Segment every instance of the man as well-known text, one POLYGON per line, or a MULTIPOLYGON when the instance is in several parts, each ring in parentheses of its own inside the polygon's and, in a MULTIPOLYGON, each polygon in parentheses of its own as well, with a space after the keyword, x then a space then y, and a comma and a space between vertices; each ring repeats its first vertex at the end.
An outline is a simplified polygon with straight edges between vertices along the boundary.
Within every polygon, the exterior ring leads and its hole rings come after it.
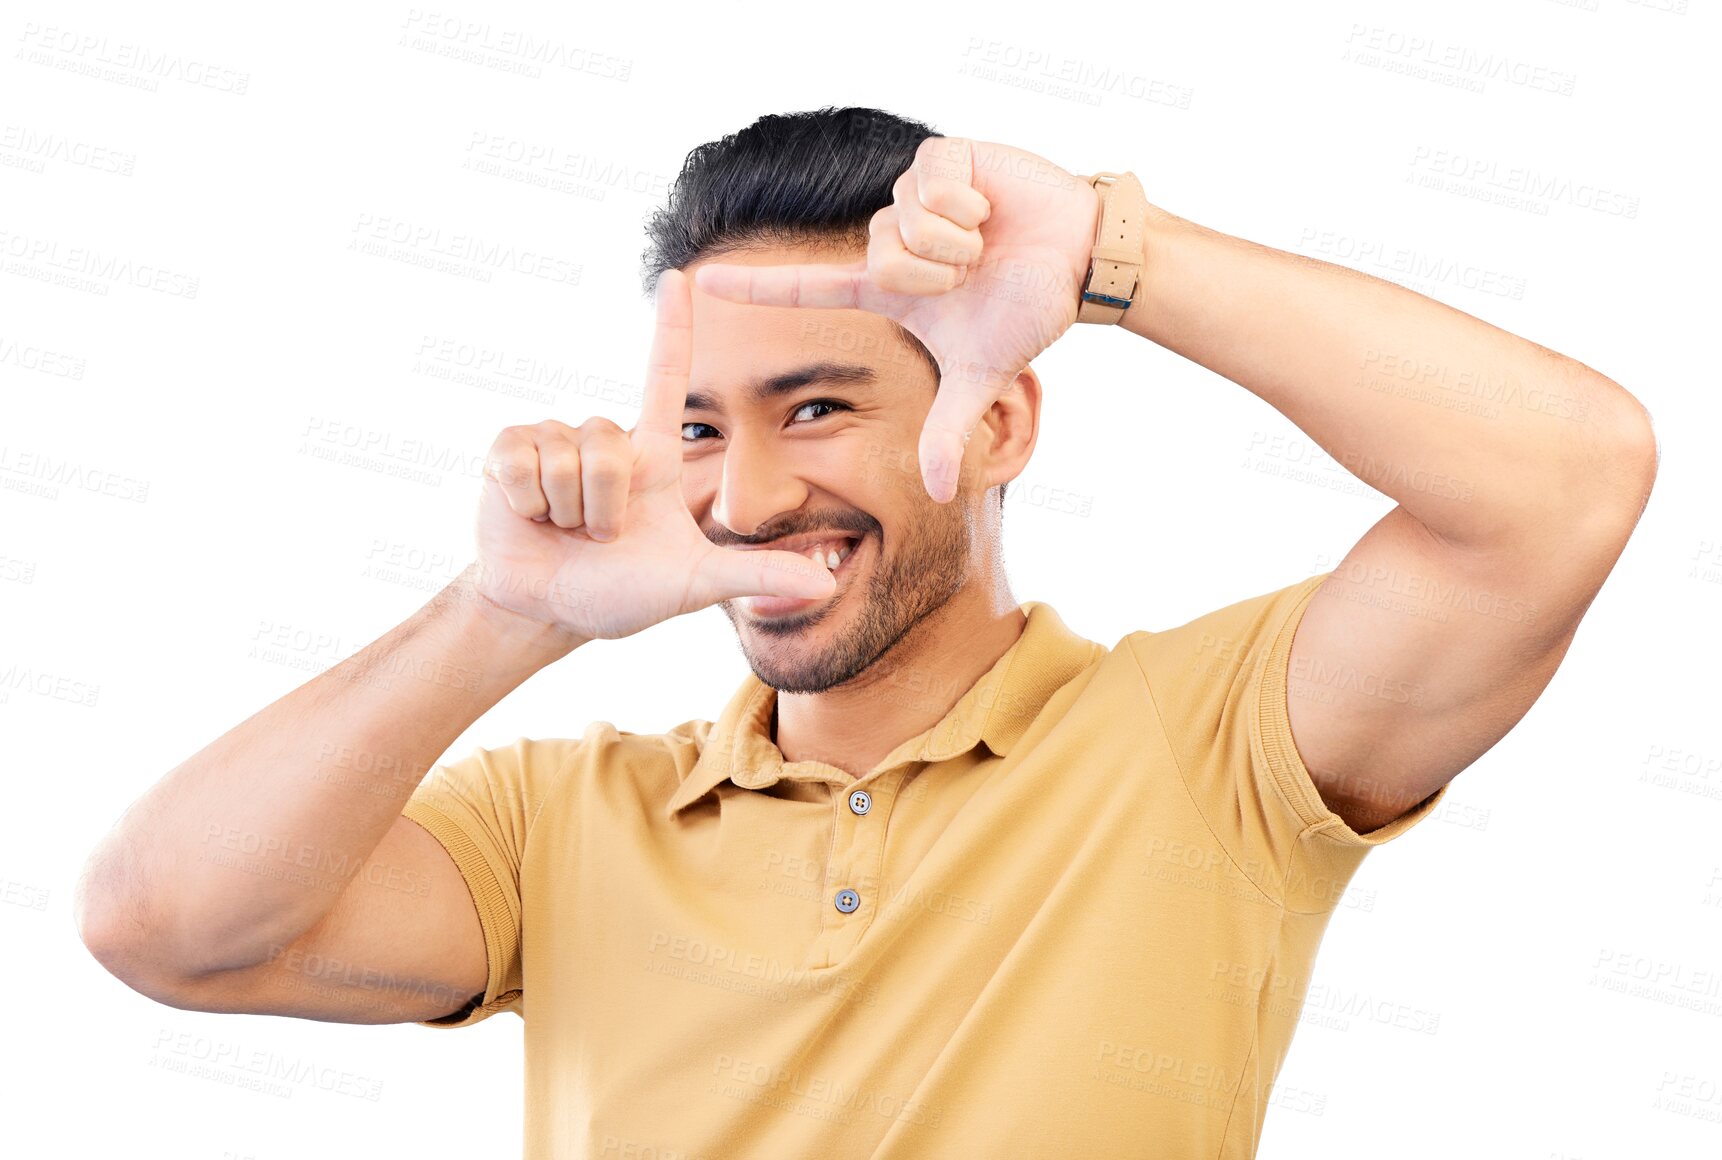
MULTIPOLYGON (((693 153, 650 230, 657 324, 639 423, 547 421, 502 432, 481 495, 475 564, 410 621, 219 738, 148 792, 92 857, 78 898, 82 936, 107 968, 142 993, 178 1007, 455 1027, 510 1009, 525 1019, 529 1156, 1252 1156, 1327 920, 1363 855, 1429 816, 1450 782, 1519 720, 1549 680, 1644 506, 1657 462, 1648 416, 1626 390, 1582 365, 1396 285, 1210 231, 1031 154, 866 109, 828 109, 761 121, 693 153), (1071 632, 1049 605, 1011 597, 1001 563, 1002 494, 1034 451, 1043 386, 1028 364, 1083 314, 1168 347, 1254 392, 1397 504, 1334 569, 1164 631, 1134 631, 1107 648, 1071 632), (751 671, 719 716, 646 735, 595 722, 579 739, 516 742, 432 767, 455 738, 526 677, 596 639, 616 639, 717 602, 731 619, 751 671), (1457 405, 1489 383, 1492 408, 1457 405)), ((1103 545, 1093 563, 1130 567, 1130 546, 1103 545)))

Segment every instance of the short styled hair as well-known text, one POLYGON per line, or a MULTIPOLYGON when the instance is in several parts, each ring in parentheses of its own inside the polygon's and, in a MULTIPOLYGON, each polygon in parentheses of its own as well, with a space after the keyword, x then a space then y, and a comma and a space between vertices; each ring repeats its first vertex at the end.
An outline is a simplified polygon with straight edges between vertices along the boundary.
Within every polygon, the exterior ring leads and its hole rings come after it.
MULTIPOLYGON (((650 299, 664 270, 750 248, 808 246, 866 250, 873 214, 892 203, 892 186, 913 163, 921 141, 941 134, 925 123, 874 108, 829 106, 810 111, 763 115, 746 128, 692 149, 671 187, 665 205, 652 211, 645 228, 649 241, 641 264, 644 295, 650 299)), ((938 383, 940 372, 936 359, 915 336, 892 320, 905 342, 925 361, 938 383)))

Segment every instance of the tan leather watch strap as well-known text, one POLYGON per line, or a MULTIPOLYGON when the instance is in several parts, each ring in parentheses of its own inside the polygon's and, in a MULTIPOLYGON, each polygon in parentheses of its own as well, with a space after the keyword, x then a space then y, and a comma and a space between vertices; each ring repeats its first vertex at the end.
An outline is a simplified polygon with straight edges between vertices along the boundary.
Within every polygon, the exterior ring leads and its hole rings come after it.
POLYGON ((1083 178, 1094 186, 1101 199, 1101 211, 1088 275, 1082 290, 1077 323, 1115 324, 1121 319, 1138 294, 1145 257, 1145 229, 1148 205, 1144 190, 1134 173, 1101 171, 1083 178))

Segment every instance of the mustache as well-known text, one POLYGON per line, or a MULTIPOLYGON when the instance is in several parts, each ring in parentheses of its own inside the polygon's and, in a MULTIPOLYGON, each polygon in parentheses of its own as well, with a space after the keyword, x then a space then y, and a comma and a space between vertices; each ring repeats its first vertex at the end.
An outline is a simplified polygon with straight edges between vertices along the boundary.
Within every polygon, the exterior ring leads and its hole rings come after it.
POLYGON ((738 535, 721 526, 705 529, 704 533, 711 542, 720 547, 733 547, 739 545, 764 545, 774 541, 804 534, 831 532, 858 535, 883 532, 877 520, 861 512, 849 511, 804 515, 785 521, 749 536, 738 535))

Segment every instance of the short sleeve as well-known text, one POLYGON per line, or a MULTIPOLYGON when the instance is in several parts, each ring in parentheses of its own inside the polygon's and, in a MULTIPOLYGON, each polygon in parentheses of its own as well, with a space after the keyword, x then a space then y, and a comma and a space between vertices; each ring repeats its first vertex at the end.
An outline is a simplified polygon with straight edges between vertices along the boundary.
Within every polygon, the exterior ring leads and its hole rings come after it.
POLYGON ((423 827, 447 849, 472 895, 484 936, 489 972, 484 993, 459 1011, 439 1019, 420 1021, 423 1026, 442 1028, 468 1026, 503 1010, 523 1014, 521 867, 533 823, 556 785, 563 749, 521 737, 508 746, 494 749, 477 748, 460 760, 434 765, 403 807, 403 815, 423 827))
POLYGON ((1237 869, 1267 893, 1297 911, 1329 909, 1367 851, 1405 833, 1433 811, 1445 795, 1446 785, 1384 825, 1359 835, 1324 803, 1294 743, 1289 721, 1288 684, 1292 640, 1305 609, 1330 572, 1213 611, 1169 631, 1130 633, 1125 639, 1142 668, 1153 705, 1194 804, 1237 869))

